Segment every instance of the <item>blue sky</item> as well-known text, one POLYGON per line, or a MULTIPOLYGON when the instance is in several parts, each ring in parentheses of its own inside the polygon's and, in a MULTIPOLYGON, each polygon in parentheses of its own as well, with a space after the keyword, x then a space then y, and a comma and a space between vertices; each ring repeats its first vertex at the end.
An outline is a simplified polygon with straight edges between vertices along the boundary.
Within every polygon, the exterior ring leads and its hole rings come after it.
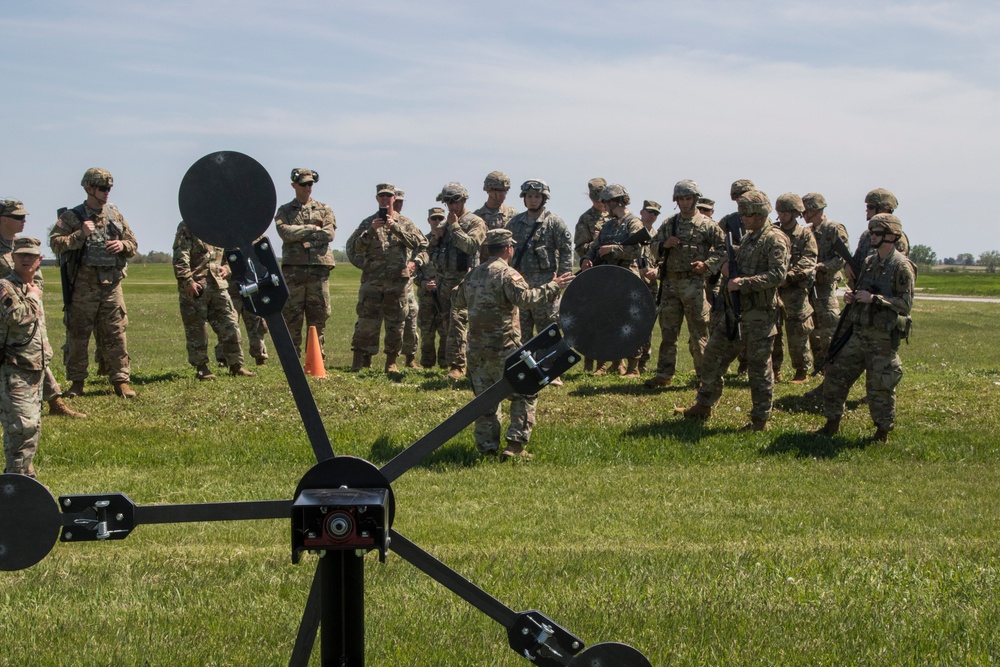
POLYGON ((1000 110, 1000 9, 983 2, 592 2, 588 0, 488 3, 426 2, 205 2, 8 3, 0 19, 6 49, 0 67, 6 97, 2 118, 5 135, 0 195, 21 198, 31 213, 26 233, 44 235, 59 208, 83 201, 79 180, 88 166, 104 166, 116 176, 112 196, 134 229, 142 251, 169 251, 179 217, 176 190, 191 163, 215 150, 237 150, 253 156, 270 170, 281 203, 293 198, 288 176, 293 167, 313 168, 322 175, 313 196, 331 205, 338 219, 337 248, 375 207, 375 183, 389 180, 407 191, 406 213, 426 230, 426 211, 444 182, 460 180, 472 191, 472 209, 482 204, 481 179, 492 169, 507 171, 516 185, 528 178, 546 179, 553 192, 550 208, 572 224, 587 207, 586 180, 597 175, 625 185, 637 203, 647 197, 668 205, 673 183, 691 177, 728 212, 728 183, 749 177, 774 200, 780 193, 820 191, 829 201, 828 216, 845 223, 854 240, 864 225, 863 196, 874 186, 892 189, 901 201, 898 212, 913 243, 929 244, 941 257, 1000 248, 1000 226, 994 218, 1000 110))

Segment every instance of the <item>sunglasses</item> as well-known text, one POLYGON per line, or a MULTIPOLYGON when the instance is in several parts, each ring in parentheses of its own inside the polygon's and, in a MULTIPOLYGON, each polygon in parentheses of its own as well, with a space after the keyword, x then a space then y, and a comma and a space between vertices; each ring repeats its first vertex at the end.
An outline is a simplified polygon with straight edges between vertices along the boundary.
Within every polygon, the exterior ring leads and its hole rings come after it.
POLYGON ((886 231, 882 230, 874 230, 870 232, 871 237, 872 236, 884 237, 887 233, 886 231))
POLYGON ((866 205, 866 210, 872 211, 877 209, 877 207, 869 204, 870 205, 866 205))
POLYGON ((111 190, 111 186, 95 186, 95 188, 99 191, 103 193, 109 192, 111 190))
POLYGON ((26 217, 25 215, 6 215, 3 217, 7 217, 17 221, 23 221, 27 218, 26 217))
POLYGON ((297 185, 304 188, 308 187, 312 187, 315 183, 311 181, 312 182, 302 183, 297 183, 297 185))

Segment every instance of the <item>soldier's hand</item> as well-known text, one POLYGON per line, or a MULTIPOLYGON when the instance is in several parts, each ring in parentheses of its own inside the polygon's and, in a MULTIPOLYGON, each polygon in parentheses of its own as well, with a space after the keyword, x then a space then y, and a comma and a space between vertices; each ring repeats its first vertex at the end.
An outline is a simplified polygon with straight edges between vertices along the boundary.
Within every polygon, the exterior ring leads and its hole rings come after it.
POLYGON ((873 299, 873 294, 866 290, 858 290, 854 296, 856 301, 862 303, 867 304, 872 303, 873 299))
POLYGON ((705 263, 701 261, 695 261, 690 264, 691 269, 691 273, 697 275, 701 275, 705 273, 706 267, 705 263))
POLYGON ((220 277, 224 279, 228 278, 231 274, 230 268, 228 264, 222 264, 220 268, 220 277))
POLYGON ((590 268, 594 265, 590 259, 582 259, 581 262, 580 267, 581 265, 581 270, 585 270, 590 268))
POLYGON ((416 271, 416 265, 414 261, 408 261, 406 265, 408 273, 411 277, 415 275, 416 271))
POLYGON ((848 279, 852 281, 856 278, 854 272, 849 264, 845 264, 844 271, 848 279))
POLYGON ((670 236, 672 237, 667 238, 663 245, 664 247, 669 248, 674 248, 680 246, 681 242, 679 238, 675 236, 670 236))
POLYGON ((108 240, 105 245, 105 249, 108 254, 117 254, 121 253, 124 247, 123 241, 119 240, 108 240))
POLYGON ((458 217, 454 212, 449 212, 445 222, 447 226, 458 222, 458 217))
POLYGON ((722 266, 720 271, 721 275, 725 278, 729 278, 729 263, 727 262, 722 264, 722 266))
POLYGON ((437 285, 436 280, 430 280, 424 282, 424 288, 428 291, 433 292, 437 290, 437 285))
POLYGON ((603 257, 609 254, 614 251, 614 246, 609 245, 605 245, 600 247, 598 251, 598 255, 603 257))
POLYGON ((41 290, 37 285, 32 282, 26 285, 26 294, 30 296, 31 294, 41 299, 41 290))
POLYGON ((386 225, 386 221, 382 219, 377 218, 371 222, 371 229, 377 230, 386 225))
POLYGON ((184 286, 184 291, 188 296, 196 298, 200 295, 200 286, 196 283, 192 282, 184 286))
POLYGON ((644 275, 647 281, 653 281, 657 276, 657 269, 647 269, 644 275))
POLYGON ((727 285, 728 291, 739 291, 740 287, 739 276, 728 281, 727 285))
POLYGON ((571 272, 567 272, 559 276, 558 275, 555 279, 556 284, 562 289, 563 289, 571 283, 576 276, 571 272))
POLYGON ((89 237, 95 230, 95 226, 92 220, 83 221, 81 229, 83 233, 84 237, 89 237))

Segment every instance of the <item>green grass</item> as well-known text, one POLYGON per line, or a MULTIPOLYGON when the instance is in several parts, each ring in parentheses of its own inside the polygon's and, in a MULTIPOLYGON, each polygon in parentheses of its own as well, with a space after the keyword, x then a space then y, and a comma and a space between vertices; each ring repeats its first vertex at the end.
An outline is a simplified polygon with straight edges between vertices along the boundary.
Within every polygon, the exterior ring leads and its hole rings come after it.
POLYGON ((916 285, 923 293, 932 294, 939 294, 1000 297, 1000 273, 972 272, 949 272, 948 271, 921 271, 917 279, 916 285))
MULTIPOLYGON (((643 650, 655 665, 992 665, 1000 654, 998 588, 1000 576, 1000 372, 993 328, 1000 305, 917 301, 913 342, 901 350, 906 371, 899 393, 899 427, 888 446, 869 443, 872 426, 855 387, 841 438, 819 440, 804 433, 823 422, 793 384, 778 384, 772 430, 762 434, 738 434, 750 404, 747 383, 731 377, 715 418, 703 425, 685 423, 671 412, 693 402, 693 388, 680 386, 656 393, 616 378, 590 378, 571 370, 565 387, 542 391, 531 464, 511 465, 477 459, 469 429, 394 483, 398 509, 394 527, 514 609, 538 609, 588 642, 623 641, 643 650)), ((58 546, 32 570, 0 574, 0 665, 271 665, 287 663, 315 561, 291 565, 287 523, 265 522, 141 526, 124 542, 58 546)), ((95 377, 73 405, 91 415, 87 421, 45 419, 38 468, 55 495, 120 491, 139 504, 286 498, 314 461, 278 365, 266 366, 257 378, 198 383, 188 365, 169 266, 135 267, 128 278, 129 340, 138 398, 128 403, 112 398, 107 382, 95 377)), ((331 291, 334 313, 327 335, 329 378, 309 381, 336 451, 383 463, 472 398, 469 386, 451 389, 435 371, 406 372, 396 384, 377 371, 347 374, 358 272, 344 265, 335 271, 331 291)), ((366 562, 368 663, 374 665, 523 665, 499 626, 391 553, 385 566, 370 555, 366 562)), ((52 342, 61 344, 57 293, 46 294, 52 342)))

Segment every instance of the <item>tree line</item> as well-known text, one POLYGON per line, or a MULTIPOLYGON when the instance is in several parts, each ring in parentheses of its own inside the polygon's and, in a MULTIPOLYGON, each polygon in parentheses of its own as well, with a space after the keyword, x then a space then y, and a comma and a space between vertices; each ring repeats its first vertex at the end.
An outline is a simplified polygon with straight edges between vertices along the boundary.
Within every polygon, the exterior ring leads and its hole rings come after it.
POLYGON ((978 266, 985 267, 986 271, 991 273, 995 272, 1000 265, 1000 250, 992 250, 981 253, 977 259, 972 253, 960 253, 955 257, 949 257, 939 261, 935 252, 928 245, 915 245, 910 249, 909 258, 918 265, 931 266, 939 264, 949 266, 978 266))

